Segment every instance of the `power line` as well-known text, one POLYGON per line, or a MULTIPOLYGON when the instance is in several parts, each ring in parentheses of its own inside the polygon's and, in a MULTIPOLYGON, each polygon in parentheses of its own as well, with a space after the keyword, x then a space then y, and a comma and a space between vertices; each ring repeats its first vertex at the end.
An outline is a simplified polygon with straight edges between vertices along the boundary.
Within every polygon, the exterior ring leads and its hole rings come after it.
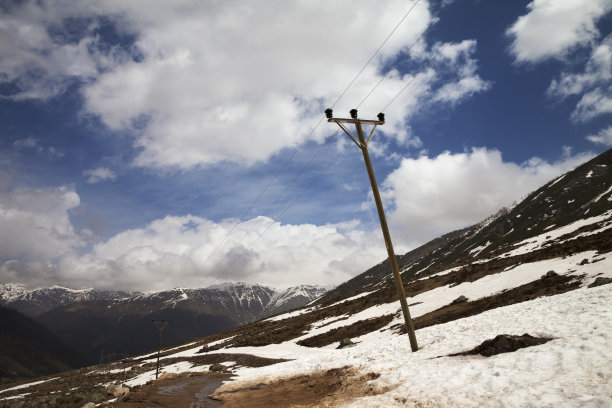
MULTIPOLYGON (((424 30, 417 37, 413 42, 406 50, 405 52, 409 52, 419 41, 425 34, 430 28, 434 24, 439 20, 440 16, 453 2, 452 0, 442 8, 439 13, 437 17, 432 19, 424 30)), ((365 102, 378 87, 388 76, 397 65, 397 63, 391 67, 386 72, 377 83, 367 94, 356 107, 356 109, 359 109, 361 105, 365 102)))
MULTIPOLYGON (((196 270, 200 267, 205 265, 227 240, 240 223, 240 220, 246 216, 256 205, 271 186, 278 178, 298 152, 311 137, 323 121, 324 116, 322 116, 310 132, 304 138, 300 144, 270 180, 254 201, 233 226, 223 239, 208 256, 204 263, 200 264, 196 270)), ((368 60, 360 70, 349 83, 331 106, 333 107, 340 101, 371 62, 416 6, 420 0, 416 0, 368 60)), ((322 149, 321 147, 313 156, 296 177, 292 180, 290 184, 275 200, 275 202, 291 187, 297 178, 303 174, 307 167, 318 155, 322 149)), ((195 277, 197 271, 188 279, 187 284, 195 277)))
POLYGON ((386 38, 372 55, 366 63, 350 82, 345 89, 331 106, 333 109, 335 106, 342 98, 348 90, 362 73, 365 69, 380 51, 385 44, 407 17, 419 2, 421 0, 416 0, 413 4, 408 10, 386 38))

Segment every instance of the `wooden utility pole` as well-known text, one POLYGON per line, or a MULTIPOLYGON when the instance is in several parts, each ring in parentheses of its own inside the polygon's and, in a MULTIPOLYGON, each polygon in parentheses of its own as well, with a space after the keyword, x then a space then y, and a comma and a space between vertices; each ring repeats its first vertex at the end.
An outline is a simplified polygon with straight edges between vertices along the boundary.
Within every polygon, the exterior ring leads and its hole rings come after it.
POLYGON ((156 379, 158 378, 159 372, 159 365, 160 353, 162 341, 162 333, 164 329, 171 321, 163 321, 165 320, 157 321, 153 320, 152 322, 158 327, 159 331, 159 336, 158 351, 157 356, 156 375, 156 379))
POLYGON ((334 118, 332 109, 327 109, 325 112, 328 122, 335 122, 361 150, 364 158, 376 205, 393 275, 410 341, 412 352, 418 351, 418 345, 415 334, 414 326, 410 314, 403 285, 399 271, 384 211, 367 146, 375 130, 376 126, 384 124, 384 113, 377 114, 378 120, 366 120, 358 119, 356 108, 350 111, 351 118, 334 118), (366 141, 361 124, 374 125, 366 141), (354 137, 344 124, 346 123, 354 124, 357 132, 358 138, 354 137))

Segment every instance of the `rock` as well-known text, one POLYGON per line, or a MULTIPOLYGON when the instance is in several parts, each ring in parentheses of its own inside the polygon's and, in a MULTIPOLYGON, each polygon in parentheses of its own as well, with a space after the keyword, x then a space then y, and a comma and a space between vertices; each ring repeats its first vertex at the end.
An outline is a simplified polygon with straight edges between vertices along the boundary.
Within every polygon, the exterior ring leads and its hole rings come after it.
POLYGON ((347 347, 353 346, 354 344, 354 342, 349 338, 343 338, 340 342, 339 346, 336 348, 341 349, 347 347))
POLYGON ((466 354, 479 354, 487 357, 501 353, 512 352, 522 348, 543 344, 551 340, 550 338, 540 338, 534 337, 528 334, 525 334, 521 336, 503 334, 497 336, 493 339, 484 341, 482 344, 466 354))
POLYGON ((455 299, 451 304, 457 304, 464 303, 468 301, 468 298, 462 295, 461 296, 455 299))
POLYGON ((545 274, 541 276, 541 279, 549 278, 558 276, 558 275, 554 270, 550 270, 545 274))
POLYGON ((591 288, 604 285, 607 284, 612 283, 612 278, 602 277, 597 277, 594 282, 589 285, 588 284, 588 288, 591 288))
POLYGON ((586 259, 584 259, 578 264, 580 265, 584 265, 589 263, 589 260, 585 258, 586 259))
POLYGON ((158 380, 171 379, 176 378, 178 374, 165 372, 158 377, 158 380))
POLYGON ((118 398, 125 397, 129 392, 129 388, 115 385, 114 384, 110 384, 107 388, 107 394, 113 395, 113 396, 118 398))
POLYGON ((209 370, 213 372, 220 372, 225 370, 227 368, 223 365, 218 363, 215 363, 210 366, 209 370))
POLYGON ((80 408, 95 408, 95 403, 91 402, 89 402, 87 403, 80 408))

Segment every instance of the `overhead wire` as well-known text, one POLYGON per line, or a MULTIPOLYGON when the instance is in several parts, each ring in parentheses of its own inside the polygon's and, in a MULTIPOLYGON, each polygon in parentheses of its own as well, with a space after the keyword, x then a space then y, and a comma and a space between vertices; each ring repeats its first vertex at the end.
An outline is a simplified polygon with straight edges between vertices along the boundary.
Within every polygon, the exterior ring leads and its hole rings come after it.
MULTIPOLYGON (((232 227, 222 240, 207 257, 203 263, 199 264, 194 272, 187 282, 188 285, 197 274, 197 270, 208 263, 212 256, 220 249, 230 236, 240 224, 242 219, 254 208, 271 186, 285 169, 289 163, 314 133, 321 124, 325 116, 321 116, 319 120, 294 151, 270 180, 254 201, 238 220, 232 227)), ((344 96, 367 67, 378 54, 382 48, 421 0, 415 0, 409 9, 404 14, 400 20, 381 44, 340 94, 331 106, 333 108, 344 96)), ((313 156, 306 165, 276 199, 275 202, 293 185, 297 178, 303 174, 306 168, 320 153, 324 145, 313 155, 313 156)))
MULTIPOLYGON (((278 178, 290 162, 323 122, 323 115, 316 124, 290 156, 283 164, 280 169, 269 182, 256 199, 221 242, 198 268, 205 265, 241 223, 240 219, 253 209, 263 195, 278 178)), ((353 78, 331 106, 332 108, 340 101, 394 33, 421 0, 416 0, 393 29, 360 70, 353 78)), ((337 154, 335 158, 319 173, 278 216, 274 217, 272 222, 263 230, 253 242, 259 240, 267 230, 279 220, 315 182, 336 162, 340 154, 337 154)), ((271 209, 305 171, 324 148, 326 144, 323 144, 282 192, 276 198, 264 213, 271 209)), ((215 270, 229 257, 232 252, 258 224, 259 219, 240 239, 226 254, 224 258, 212 269, 215 270)), ((392 67, 359 103, 358 107, 364 103, 378 87, 394 68, 392 67)), ((384 107, 381 112, 388 108, 408 87, 414 80, 414 76, 384 107)), ((412 49, 429 29, 437 20, 432 20, 421 34, 412 43, 407 50, 412 49)), ((470 18, 461 28, 470 23, 492 0, 487 0, 470 18)), ((427 61, 427 66, 436 59, 449 43, 447 43, 436 52, 436 54, 427 61)), ((444 12, 452 2, 445 5, 439 14, 444 12)), ((234 259, 228 267, 232 266, 242 256, 234 259)), ((189 281, 196 275, 196 271, 189 281)))

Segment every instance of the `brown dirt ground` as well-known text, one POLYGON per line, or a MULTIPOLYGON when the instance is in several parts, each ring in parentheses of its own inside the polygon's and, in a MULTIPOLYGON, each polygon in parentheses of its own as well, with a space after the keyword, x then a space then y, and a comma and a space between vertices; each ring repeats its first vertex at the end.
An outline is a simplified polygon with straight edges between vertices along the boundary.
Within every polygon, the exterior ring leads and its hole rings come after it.
POLYGON ((131 392, 123 401, 114 403, 110 406, 118 408, 174 408, 179 407, 202 408, 208 408, 217 407, 221 405, 219 401, 212 400, 207 396, 222 384, 222 382, 229 379, 229 374, 215 374, 211 373, 201 374, 192 373, 191 375, 181 375, 175 378, 167 379, 161 379, 140 387, 131 392))
POLYGON ((325 371, 285 378, 266 383, 254 384, 231 384, 214 393, 211 397, 222 402, 221 408, 299 408, 334 407, 360 397, 388 392, 388 388, 383 389, 367 383, 379 377, 377 373, 360 374, 347 367, 342 367, 325 371))

